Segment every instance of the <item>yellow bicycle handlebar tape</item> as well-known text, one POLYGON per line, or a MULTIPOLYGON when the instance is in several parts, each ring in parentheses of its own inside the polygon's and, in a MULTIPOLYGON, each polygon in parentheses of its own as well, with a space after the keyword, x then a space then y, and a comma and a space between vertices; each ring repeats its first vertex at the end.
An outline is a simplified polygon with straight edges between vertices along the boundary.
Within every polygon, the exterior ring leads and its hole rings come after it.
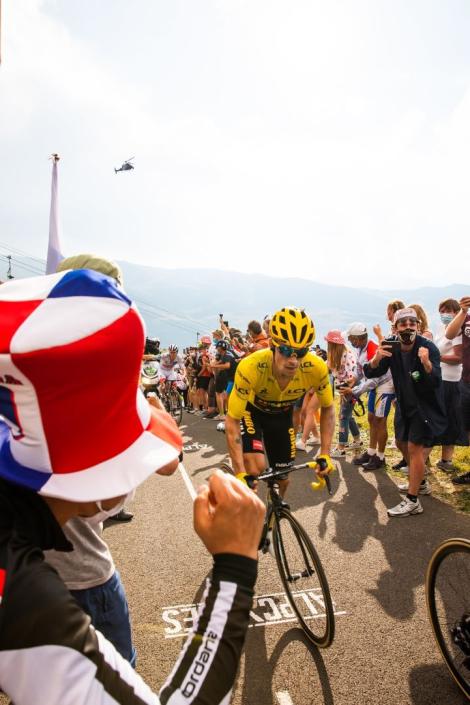
MULTIPOLYGON (((315 461, 307 463, 309 467, 314 468, 319 464, 318 461, 323 460, 326 465, 325 469, 329 469, 329 474, 334 468, 329 457, 330 456, 323 455, 318 457, 315 461)), ((325 476, 319 475, 317 477, 317 481, 312 482, 311 486, 313 490, 320 490, 324 488, 326 484, 325 476)))
POLYGON ((311 482, 311 486, 313 490, 319 490, 324 488, 326 484, 326 482, 323 476, 318 476, 318 480, 315 482, 311 482))
POLYGON ((235 475, 235 477, 249 488, 253 490, 256 486, 257 479, 256 476, 251 475, 245 472, 240 472, 235 475))

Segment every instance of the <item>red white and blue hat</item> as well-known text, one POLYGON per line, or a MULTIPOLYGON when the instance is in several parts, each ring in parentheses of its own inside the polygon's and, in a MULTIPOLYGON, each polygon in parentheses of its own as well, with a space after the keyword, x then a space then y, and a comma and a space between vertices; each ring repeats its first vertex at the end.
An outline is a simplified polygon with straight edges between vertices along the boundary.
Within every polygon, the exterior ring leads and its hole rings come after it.
POLYGON ((44 495, 75 501, 92 501, 125 495, 158 469, 177 458, 181 450, 182 440, 176 425, 168 415, 150 406, 138 388, 144 341, 144 324, 135 306, 113 279, 98 272, 86 269, 8 282, 0 286, 0 477, 44 495))

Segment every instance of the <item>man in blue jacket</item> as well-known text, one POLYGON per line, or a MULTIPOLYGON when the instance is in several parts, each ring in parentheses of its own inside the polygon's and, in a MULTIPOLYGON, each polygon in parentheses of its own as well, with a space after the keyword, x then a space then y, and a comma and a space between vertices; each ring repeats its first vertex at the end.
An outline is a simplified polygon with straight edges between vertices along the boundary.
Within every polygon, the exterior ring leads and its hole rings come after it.
POLYGON ((436 439, 446 429, 446 423, 439 351, 433 343, 417 333, 418 321, 415 309, 406 308, 395 312, 394 324, 398 340, 393 341, 384 339, 370 362, 364 365, 364 373, 367 378, 374 378, 383 375, 390 369, 392 374, 397 400, 395 416, 395 434, 397 445, 408 462, 409 472, 409 483, 398 488, 407 495, 398 505, 388 510, 388 515, 392 517, 404 517, 422 513, 423 509, 417 494, 430 494, 431 490, 428 482, 424 479, 425 467, 425 449, 432 447, 436 439))

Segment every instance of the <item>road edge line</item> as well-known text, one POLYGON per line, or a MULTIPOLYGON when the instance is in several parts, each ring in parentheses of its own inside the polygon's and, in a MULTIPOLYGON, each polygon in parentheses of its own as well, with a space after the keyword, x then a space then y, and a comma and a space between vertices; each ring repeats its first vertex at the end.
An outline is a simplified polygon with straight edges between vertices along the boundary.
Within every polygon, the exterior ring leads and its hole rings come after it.
POLYGON ((190 495, 192 500, 194 501, 197 495, 197 493, 185 468, 182 462, 179 461, 178 468, 183 479, 187 489, 190 495))

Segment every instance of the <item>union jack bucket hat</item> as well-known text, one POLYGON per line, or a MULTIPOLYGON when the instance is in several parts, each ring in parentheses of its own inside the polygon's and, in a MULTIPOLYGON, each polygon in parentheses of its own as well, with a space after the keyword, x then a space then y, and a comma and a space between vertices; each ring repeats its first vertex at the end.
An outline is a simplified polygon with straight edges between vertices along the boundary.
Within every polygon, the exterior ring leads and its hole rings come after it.
POLYGON ((0 286, 0 477, 43 495, 75 501, 92 501, 125 495, 157 470, 178 457, 182 446, 181 436, 174 422, 167 414, 149 406, 138 386, 144 343, 144 324, 135 306, 113 279, 96 271, 83 269, 27 279, 11 281, 0 286))

